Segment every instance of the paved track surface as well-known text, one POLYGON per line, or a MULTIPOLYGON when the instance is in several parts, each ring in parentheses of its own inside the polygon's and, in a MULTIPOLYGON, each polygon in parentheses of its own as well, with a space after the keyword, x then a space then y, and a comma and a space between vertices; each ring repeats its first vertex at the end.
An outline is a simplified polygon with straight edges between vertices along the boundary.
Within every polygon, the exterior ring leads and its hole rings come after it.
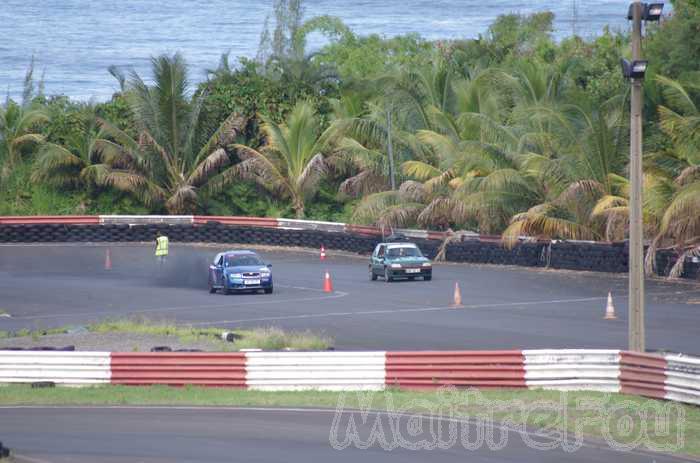
MULTIPOLYGON (((0 317, 0 329, 43 328, 90 322, 106 318, 140 315, 153 319, 227 327, 275 326, 322 331, 336 339, 336 349, 500 349, 523 348, 627 348, 627 275, 547 271, 536 269, 452 264, 436 265, 433 282, 369 282, 366 258, 331 255, 321 263, 316 252, 260 251, 264 258, 273 264, 276 292, 271 295, 211 295, 206 290, 206 273, 209 260, 221 249, 173 245, 169 262, 160 270, 153 261, 151 245, 111 246, 112 271, 104 271, 105 247, 79 245, 49 246, 0 246, 0 309, 10 313, 12 318, 0 317), (616 321, 603 321, 607 292, 612 289, 618 317, 616 321), (450 309, 455 281, 460 283, 465 309, 450 309), (321 291, 324 271, 330 271, 336 292, 327 295, 321 291)), ((700 354, 700 284, 693 282, 647 281, 647 348, 700 354)))
MULTIPOLYGON (((561 445, 553 445, 554 450, 544 451, 528 447, 519 433, 493 429, 491 442, 500 443, 505 438, 506 444, 495 450, 490 449, 486 441, 475 450, 466 450, 458 437, 455 444, 443 449, 409 450, 406 445, 387 451, 377 442, 365 449, 352 445, 337 451, 330 442, 348 442, 346 430, 351 417, 356 424, 360 443, 369 443, 372 427, 377 421, 377 415, 369 413, 364 422, 359 412, 345 412, 337 422, 336 440, 331 438, 334 427, 334 412, 329 410, 297 410, 197 408, 151 408, 125 407, 118 408, 0 408, 0 436, 4 444, 15 451, 18 462, 41 463, 106 463, 129 462, 153 463, 190 462, 290 462, 402 462, 516 462, 520 463, 537 462, 653 462, 660 463, 686 461, 668 456, 641 452, 619 453, 602 443, 596 444, 586 443, 574 453, 563 452, 561 445)), ((428 419, 419 420, 424 430, 411 436, 408 430, 408 416, 399 419, 400 436, 409 444, 415 445, 422 440, 436 442, 429 433, 430 423, 428 419)), ((387 442, 392 443, 396 434, 389 429, 387 416, 383 414, 380 422, 387 442)), ((461 435, 462 426, 468 426, 470 442, 477 442, 475 424, 456 424, 457 436, 461 435)), ((449 423, 442 422, 443 430, 440 436, 448 442, 449 423)), ((544 444, 552 441, 542 436, 530 436, 532 440, 544 444)))

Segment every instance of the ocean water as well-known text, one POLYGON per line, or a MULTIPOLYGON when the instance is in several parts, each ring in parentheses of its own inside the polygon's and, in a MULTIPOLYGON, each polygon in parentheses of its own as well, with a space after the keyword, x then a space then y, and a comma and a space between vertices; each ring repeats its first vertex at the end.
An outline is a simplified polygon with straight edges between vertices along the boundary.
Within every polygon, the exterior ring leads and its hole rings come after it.
MULTIPOLYGON (((47 94, 64 94, 77 99, 108 99, 119 85, 107 71, 108 66, 115 65, 134 69, 144 77, 148 76, 150 56, 180 51, 190 65, 192 82, 204 80, 206 69, 216 68, 221 53, 228 51, 234 56, 255 57, 264 20, 271 11, 272 0, 0 0, 0 91, 16 97, 21 91, 23 77, 33 54, 37 73, 44 76, 45 90, 47 94)), ((572 33, 574 0, 530 0, 526 2, 511 0, 305 0, 305 18, 325 14, 338 16, 357 33, 362 35, 376 33, 387 37, 407 33, 417 33, 428 39, 451 38, 473 38, 484 32, 498 15, 510 13, 528 13, 547 10, 555 12, 555 37, 560 38, 572 33)), ((576 0, 578 7, 576 26, 579 35, 587 37, 600 33, 606 24, 616 30, 627 30, 626 14, 628 1, 602 0, 576 0)), ((312 37, 310 47, 320 47, 323 37, 312 37)))

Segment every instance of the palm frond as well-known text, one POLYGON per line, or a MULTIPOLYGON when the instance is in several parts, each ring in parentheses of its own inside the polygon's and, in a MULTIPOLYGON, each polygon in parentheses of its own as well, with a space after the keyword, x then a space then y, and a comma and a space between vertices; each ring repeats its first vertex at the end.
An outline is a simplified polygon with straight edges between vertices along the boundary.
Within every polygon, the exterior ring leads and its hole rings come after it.
POLYGON ((387 186, 387 179, 382 175, 377 175, 368 170, 364 170, 353 176, 346 178, 339 186, 339 193, 354 198, 364 196, 385 190, 387 186))
POLYGON ((409 180, 404 182, 400 185, 399 190, 400 197, 408 202, 418 203, 422 203, 426 200, 427 196, 427 192, 425 186, 419 182, 409 180))
POLYGON ((420 161, 407 161, 401 164, 401 171, 406 175, 414 178, 420 181, 426 181, 434 177, 440 176, 443 172, 439 169, 427 163, 420 161))
POLYGON ((204 185, 211 176, 217 173, 220 169, 228 164, 230 160, 228 153, 223 148, 219 148, 212 153, 198 164, 187 179, 187 184, 188 184, 194 187, 200 187, 204 185))
POLYGON ((521 236, 541 237, 553 239, 591 240, 596 238, 596 234, 589 228, 576 222, 562 218, 550 216, 544 213, 539 213, 528 211, 527 213, 515 215, 511 223, 503 233, 502 237, 507 246, 512 247, 516 244, 521 236))
POLYGON ((309 160, 300 175, 296 180, 299 190, 305 194, 309 194, 316 189, 322 177, 327 171, 327 166, 323 154, 318 153, 309 160))
POLYGON ((685 266, 686 260, 692 258, 696 258, 700 257, 700 245, 696 245, 695 247, 691 247, 680 254, 677 260, 669 272, 669 278, 680 278, 685 271, 685 266))
POLYGON ((39 134, 31 133, 27 133, 29 134, 24 134, 16 137, 12 139, 11 144, 15 147, 19 147, 23 145, 30 144, 40 144, 44 142, 45 138, 43 135, 39 134))
POLYGON ((178 187, 172 195, 168 199, 165 204, 167 210, 172 214, 183 214, 192 213, 196 208, 198 201, 198 197, 196 189, 194 186, 185 184, 178 187))

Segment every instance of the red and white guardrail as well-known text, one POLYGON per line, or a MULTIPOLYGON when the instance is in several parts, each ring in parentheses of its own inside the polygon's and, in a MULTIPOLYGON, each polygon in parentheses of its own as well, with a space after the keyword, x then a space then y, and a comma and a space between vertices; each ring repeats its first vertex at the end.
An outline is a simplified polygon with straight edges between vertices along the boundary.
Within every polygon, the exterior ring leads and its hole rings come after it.
POLYGON ((68 385, 116 384, 127 385, 192 385, 234 387, 256 390, 380 390, 394 388, 425 390, 447 386, 485 388, 518 388, 618 392, 700 405, 700 358, 674 354, 642 354, 616 350, 563 349, 558 350, 363 352, 247 352, 225 353, 183 352, 139 353, 22 351, 0 351, 0 383, 28 383, 48 381, 68 385))
MULTIPOLYGON (((383 236, 382 230, 378 227, 354 225, 344 223, 278 218, 268 218, 237 216, 207 216, 185 215, 99 215, 95 216, 0 216, 0 224, 13 225, 55 224, 76 225, 137 225, 156 224, 179 225, 185 224, 202 225, 212 222, 229 225, 300 230, 315 230, 331 232, 343 232, 371 236, 383 236)), ((395 229, 394 232, 399 232, 411 238, 418 238, 442 240, 447 235, 443 232, 438 232, 423 230, 395 229)), ((385 230, 384 235, 391 234, 390 230, 385 230)), ((475 240, 480 235, 474 234, 475 240)), ((493 237, 483 237, 489 239, 493 237)))

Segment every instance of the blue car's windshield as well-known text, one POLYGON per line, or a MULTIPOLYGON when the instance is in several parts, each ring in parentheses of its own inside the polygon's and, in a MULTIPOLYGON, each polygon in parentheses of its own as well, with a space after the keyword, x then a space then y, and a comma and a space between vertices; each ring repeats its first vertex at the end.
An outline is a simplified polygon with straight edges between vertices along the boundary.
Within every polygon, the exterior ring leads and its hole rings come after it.
POLYGON ((260 266, 264 264, 257 256, 253 255, 238 255, 236 256, 227 256, 225 260, 225 266, 228 267, 251 266, 260 266))
POLYGON ((389 248, 387 252, 387 256, 391 258, 406 257, 421 257, 422 255, 419 249, 415 247, 397 247, 393 248, 389 248))

